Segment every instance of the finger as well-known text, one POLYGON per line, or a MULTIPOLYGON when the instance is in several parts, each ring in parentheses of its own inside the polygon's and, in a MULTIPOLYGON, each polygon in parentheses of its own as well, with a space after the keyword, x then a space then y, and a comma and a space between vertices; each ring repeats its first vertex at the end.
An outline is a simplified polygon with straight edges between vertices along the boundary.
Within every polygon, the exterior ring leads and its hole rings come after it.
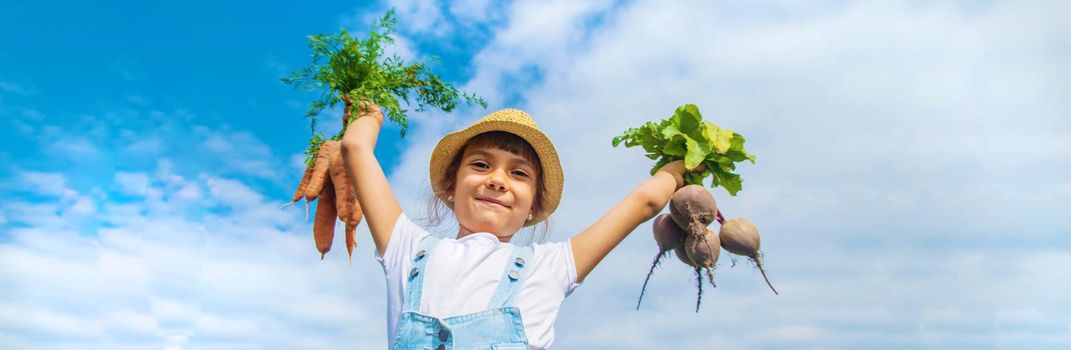
POLYGON ((705 163, 701 163, 693 169, 692 169, 688 172, 696 173, 700 173, 706 170, 705 163))

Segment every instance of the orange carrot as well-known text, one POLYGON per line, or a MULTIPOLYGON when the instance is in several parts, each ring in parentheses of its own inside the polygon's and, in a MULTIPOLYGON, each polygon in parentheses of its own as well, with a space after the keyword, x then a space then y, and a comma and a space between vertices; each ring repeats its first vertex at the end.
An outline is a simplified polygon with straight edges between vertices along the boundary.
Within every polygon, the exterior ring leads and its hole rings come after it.
POLYGON ((345 170, 340 152, 338 152, 332 161, 329 172, 331 181, 335 186, 335 198, 339 219, 346 223, 346 234, 347 250, 352 260, 352 251, 355 246, 355 241, 354 232, 361 218, 362 212, 356 200, 356 195, 355 190, 345 170))
POLYGON ((356 246, 355 237, 356 224, 346 223, 345 227, 346 241, 346 246, 350 264, 352 264, 352 254, 353 250, 356 246))
POLYGON ((319 195, 322 199, 318 205, 315 218, 313 230, 315 243, 318 251, 321 252, 321 260, 330 249, 332 244, 334 234, 337 212, 334 199, 334 187, 328 178, 323 186, 323 190, 319 195))
POLYGON ((353 207, 356 202, 356 194, 353 186, 345 170, 341 154, 341 152, 335 152, 334 156, 331 160, 328 171, 330 175, 331 182, 335 185, 335 196, 336 206, 338 210, 339 219, 348 222, 349 218, 353 211, 353 207))
MULTIPOLYGON (((296 191, 290 202, 283 205, 285 207, 298 201, 303 197, 307 187, 311 179, 313 171, 313 166, 307 166, 302 178, 296 191)), ((308 220, 308 203, 306 200, 305 206, 306 220, 308 220)))
POLYGON ((290 202, 292 203, 300 200, 304 195, 306 188, 310 181, 313 171, 313 166, 308 166, 305 171, 297 189, 295 193, 290 202))
POLYGON ((317 157, 314 163, 314 169, 309 184, 306 188, 305 195, 307 201, 317 200, 317 196, 323 191, 325 181, 327 178, 331 160, 339 149, 339 142, 332 140, 323 143, 317 153, 317 157))

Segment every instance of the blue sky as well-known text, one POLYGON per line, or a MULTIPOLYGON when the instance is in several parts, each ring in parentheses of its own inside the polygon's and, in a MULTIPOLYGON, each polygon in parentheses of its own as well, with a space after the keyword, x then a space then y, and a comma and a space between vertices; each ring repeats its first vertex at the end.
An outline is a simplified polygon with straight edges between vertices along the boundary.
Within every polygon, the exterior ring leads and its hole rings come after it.
MULTIPOLYGON (((229 126, 253 134, 272 148, 285 151, 301 148, 305 135, 295 137, 296 131, 309 128, 305 119, 292 117, 305 109, 310 99, 277 80, 287 72, 307 63, 309 53, 305 46, 305 36, 317 32, 334 32, 343 26, 343 19, 379 9, 334 8, 331 3, 303 6, 266 5, 257 2, 217 4, 150 4, 131 2, 99 5, 69 4, 64 6, 42 3, 4 5, 5 52, 1 56, 5 81, 16 87, 4 106, 8 115, 32 110, 48 120, 73 119, 67 127, 88 128, 108 114, 115 114, 114 122, 139 133, 152 131, 156 125, 142 114, 153 111, 170 112, 183 111, 190 114, 190 122, 229 126), (88 117, 83 125, 80 116, 88 117)), ((103 151, 102 157, 78 168, 106 178, 115 170, 138 168, 145 164, 129 164, 103 151)), ((26 143, 25 136, 7 127, 3 140, 6 151, 26 143)), ((11 160, 41 162, 34 167, 43 170, 70 169, 66 165, 32 156, 11 160)), ((72 179, 84 187, 101 180, 97 177, 72 179)), ((443 74, 457 80, 462 72, 444 70, 443 74)), ((388 156, 383 160, 390 165, 396 160, 388 156)), ((197 158, 191 155, 190 163, 198 163, 197 158)))
MULTIPOLYGON (((562 205, 552 218, 549 240, 564 240, 585 228, 645 178, 650 165, 637 149, 611 149, 608 141, 624 129, 668 116, 677 105, 696 102, 706 118, 743 134, 758 163, 740 166, 745 188, 737 197, 712 189, 727 217, 746 216, 761 229, 769 276, 782 295, 773 297, 751 265, 723 254, 717 270, 718 289, 704 291, 704 308, 694 313, 695 289, 690 271, 672 260, 655 272, 641 311, 632 309, 655 248, 646 223, 626 239, 564 304, 557 325, 557 348, 902 349, 1071 349, 1071 238, 1071 137, 1070 30, 1059 16, 1071 9, 1060 1, 875 1, 759 2, 531 1, 519 2, 399 0, 373 3, 295 5, 258 2, 202 3, 2 4, 0 13, 0 215, 0 348, 383 348, 386 343, 382 270, 373 260, 367 231, 361 227, 352 266, 338 246, 321 262, 310 238, 311 224, 300 207, 279 208, 298 183, 309 124, 301 117, 312 97, 279 82, 281 76, 308 63, 305 35, 345 28, 359 33, 388 7, 397 7, 401 23, 395 52, 406 58, 440 56, 436 71, 460 87, 486 97, 490 110, 514 106, 530 112, 559 148, 567 180, 562 205)), ((404 140, 393 126, 383 131, 376 151, 407 214, 420 218, 427 195, 427 157, 438 138, 475 120, 486 111, 465 106, 452 113, 430 112, 411 115, 412 130, 404 140)), ((338 125, 337 113, 329 113, 322 125, 338 125)))

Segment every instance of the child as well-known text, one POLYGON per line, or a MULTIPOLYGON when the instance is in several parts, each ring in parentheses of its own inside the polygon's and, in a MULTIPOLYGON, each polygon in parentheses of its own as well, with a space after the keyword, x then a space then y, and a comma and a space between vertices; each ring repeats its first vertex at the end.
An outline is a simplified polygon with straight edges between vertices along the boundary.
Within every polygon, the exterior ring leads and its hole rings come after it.
POLYGON ((407 219, 392 193, 385 175, 373 152, 384 117, 377 106, 368 105, 348 128, 341 142, 343 159, 376 247, 376 259, 382 263, 387 278, 389 347, 399 349, 542 349, 550 346, 554 339, 554 323, 561 303, 617 244, 640 224, 655 216, 666 204, 674 191, 683 185, 683 162, 669 163, 644 182, 595 223, 566 242, 521 246, 508 243, 518 230, 544 221, 558 206, 563 186, 563 173, 554 146, 526 113, 511 108, 490 113, 466 128, 443 137, 433 151, 429 172, 434 195, 452 210, 460 227, 455 238, 436 238, 407 219))

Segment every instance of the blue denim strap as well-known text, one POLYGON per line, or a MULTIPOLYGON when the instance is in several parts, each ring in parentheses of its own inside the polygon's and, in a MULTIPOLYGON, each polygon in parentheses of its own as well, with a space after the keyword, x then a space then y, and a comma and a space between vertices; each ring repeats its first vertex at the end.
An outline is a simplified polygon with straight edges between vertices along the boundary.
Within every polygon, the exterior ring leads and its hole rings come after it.
POLYGON ((490 302, 489 308, 495 308, 512 306, 515 298, 526 277, 525 269, 531 262, 531 258, 533 254, 533 248, 530 246, 515 246, 511 256, 507 262, 500 282, 490 302))
POLYGON ((413 262, 410 269, 405 277, 408 281, 407 293, 402 311, 418 312, 422 295, 423 283, 425 272, 425 266, 435 245, 439 242, 440 238, 430 235, 426 235, 421 242, 421 248, 413 255, 413 262))

